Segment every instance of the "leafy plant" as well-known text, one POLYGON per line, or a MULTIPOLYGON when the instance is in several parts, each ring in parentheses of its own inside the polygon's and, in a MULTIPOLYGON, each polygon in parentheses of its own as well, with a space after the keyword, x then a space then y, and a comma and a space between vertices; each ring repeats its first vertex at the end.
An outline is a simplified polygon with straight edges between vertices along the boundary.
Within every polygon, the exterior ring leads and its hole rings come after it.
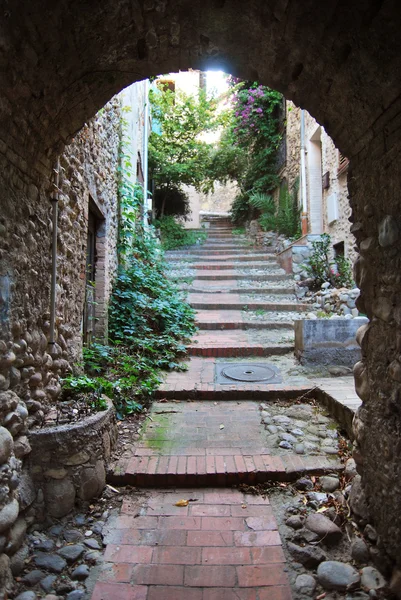
POLYGON ((352 273, 352 267, 350 261, 345 257, 340 255, 335 258, 336 270, 335 276, 336 282, 337 287, 345 287, 350 288, 354 286, 353 278, 352 273))
POLYGON ((289 238, 296 239, 300 237, 302 233, 301 228, 301 208, 298 203, 298 195, 299 181, 297 179, 290 193, 286 184, 281 186, 280 190, 278 206, 276 218, 276 231, 280 234, 282 234, 289 238))
POLYGON ((207 235, 206 231, 200 231, 188 230, 183 227, 183 225, 172 216, 165 216, 154 223, 155 227, 160 229, 161 240, 162 246, 164 250, 170 250, 185 246, 190 246, 205 241, 207 235))
POLYGON ((139 185, 132 183, 132 171, 134 162, 131 158, 128 143, 121 146, 121 157, 119 173, 119 192, 120 214, 118 247, 119 265, 109 305, 109 345, 94 343, 84 350, 84 375, 72 376, 64 379, 64 391, 68 394, 88 394, 91 402, 101 404, 103 393, 113 400, 119 418, 141 410, 161 382, 160 370, 186 370, 180 359, 186 355, 186 344, 195 332, 194 311, 185 301, 183 293, 166 277, 164 258, 153 226, 144 232, 142 224, 142 191, 139 185))
POLYGON ((316 288, 320 287, 323 283, 328 282, 335 287, 352 287, 353 283, 351 271, 351 265, 349 260, 342 256, 337 256, 333 261, 330 257, 331 247, 331 236, 325 233, 320 236, 320 239, 312 242, 312 252, 305 267, 306 272, 313 279, 316 288))

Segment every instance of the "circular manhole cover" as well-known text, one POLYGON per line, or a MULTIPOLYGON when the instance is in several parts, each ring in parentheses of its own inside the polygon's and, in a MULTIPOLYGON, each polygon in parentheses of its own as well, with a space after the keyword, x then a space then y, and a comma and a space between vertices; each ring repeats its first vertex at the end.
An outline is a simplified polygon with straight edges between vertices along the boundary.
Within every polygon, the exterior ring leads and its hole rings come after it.
POLYGON ((234 365, 226 367, 221 371, 223 376, 229 379, 237 381, 249 382, 264 381, 274 378, 276 374, 274 370, 267 366, 248 364, 244 364, 240 365, 234 365))

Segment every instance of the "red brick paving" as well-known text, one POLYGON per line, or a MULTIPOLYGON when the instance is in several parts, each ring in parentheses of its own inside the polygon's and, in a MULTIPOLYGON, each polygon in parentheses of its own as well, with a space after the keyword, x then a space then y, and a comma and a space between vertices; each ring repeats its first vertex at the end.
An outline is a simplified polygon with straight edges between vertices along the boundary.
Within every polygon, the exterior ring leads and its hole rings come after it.
POLYGON ((104 563, 92 595, 92 600, 257 600, 291 600, 291 594, 286 574, 285 561, 277 528, 268 500, 260 497, 248 496, 237 490, 202 489, 183 489, 178 492, 174 490, 164 490, 152 493, 149 499, 125 500, 121 510, 121 516, 114 522, 109 522, 105 534, 106 550, 104 563), (183 516, 165 515, 169 508, 176 513, 175 503, 182 498, 192 499, 188 506, 180 508, 183 516), (260 528, 266 525, 266 530, 252 531, 249 526, 249 519, 254 519, 251 524, 260 528), (166 544, 166 534, 174 537, 174 544, 166 544), (122 541, 116 542, 116 531, 122 541), (164 515, 154 516, 155 511, 164 515))

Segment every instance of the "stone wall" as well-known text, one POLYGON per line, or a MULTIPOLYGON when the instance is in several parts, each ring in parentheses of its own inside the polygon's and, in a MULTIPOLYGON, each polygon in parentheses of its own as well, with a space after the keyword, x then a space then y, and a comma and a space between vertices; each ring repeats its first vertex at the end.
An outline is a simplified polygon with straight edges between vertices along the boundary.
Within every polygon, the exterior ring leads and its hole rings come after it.
MULTIPOLYGON (((1 295, 0 320, 2 339, 0 343, 0 591, 10 585, 12 573, 17 575, 27 554, 24 537, 27 528, 38 516, 37 507, 44 503, 48 486, 35 485, 25 460, 32 451, 28 436, 29 429, 41 423, 49 406, 60 395, 59 377, 81 357, 82 339, 82 318, 85 288, 86 251, 89 209, 96 211, 97 224, 96 245, 97 258, 95 296, 97 317, 95 332, 99 337, 107 337, 107 304, 117 263, 117 171, 120 134, 120 99, 114 98, 81 131, 60 157, 57 290, 56 325, 57 344, 48 346, 52 231, 50 194, 52 190, 48 180, 40 205, 35 205, 39 190, 30 183, 30 193, 14 205, 6 203, 1 222, 2 234, 0 243, 2 255, 0 282, 1 295)), ((96 473, 101 471, 99 452, 93 452, 92 459, 97 456, 96 473)), ((47 461, 51 456, 42 448, 42 458, 47 461)), ((61 479, 58 486, 66 486, 66 480, 61 479)))

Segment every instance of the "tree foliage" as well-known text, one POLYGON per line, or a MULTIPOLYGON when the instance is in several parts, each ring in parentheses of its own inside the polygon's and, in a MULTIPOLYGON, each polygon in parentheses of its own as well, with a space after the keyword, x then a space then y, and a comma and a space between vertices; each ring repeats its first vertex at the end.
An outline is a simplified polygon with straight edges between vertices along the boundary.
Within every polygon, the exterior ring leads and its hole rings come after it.
POLYGON ((219 145, 212 157, 212 167, 214 178, 222 181, 233 180, 237 182, 240 192, 233 205, 232 215, 234 222, 241 222, 252 213, 254 207, 249 198, 257 193, 269 194, 278 184, 277 170, 276 166, 277 152, 281 139, 279 124, 280 120, 280 110, 282 103, 282 94, 255 82, 241 82, 231 79, 232 107, 230 116, 226 118, 226 126, 219 145))
POLYGON ((183 192, 182 186, 189 185, 200 191, 204 182, 210 175, 210 164, 211 146, 201 138, 203 133, 217 128, 219 123, 216 113, 216 103, 214 99, 208 99, 204 91, 200 89, 198 95, 192 95, 179 91, 171 91, 167 86, 150 91, 151 108, 154 127, 149 140, 149 165, 150 177, 154 180, 158 202, 157 211, 159 217, 166 213, 173 214, 165 209, 169 197, 182 196, 183 192))

